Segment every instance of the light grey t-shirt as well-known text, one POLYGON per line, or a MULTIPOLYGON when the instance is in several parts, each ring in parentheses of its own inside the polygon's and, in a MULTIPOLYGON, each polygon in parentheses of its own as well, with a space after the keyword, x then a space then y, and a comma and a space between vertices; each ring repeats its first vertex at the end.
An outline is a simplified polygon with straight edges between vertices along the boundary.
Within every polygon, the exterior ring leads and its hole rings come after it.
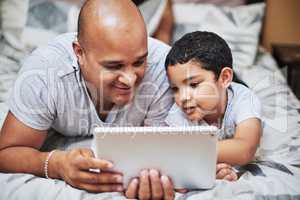
POLYGON ((101 121, 97 114, 95 107, 89 95, 78 65, 77 60, 72 48, 72 43, 76 38, 76 34, 72 33, 68 33, 59 36, 45 47, 39 48, 36 50, 26 59, 16 82, 9 101, 9 108, 16 118, 29 127, 40 130, 47 130, 52 128, 66 136, 87 136, 92 134, 93 127, 98 126, 158 126, 163 124, 170 108, 173 104, 172 96, 169 87, 164 66, 165 58, 169 50, 169 46, 149 37, 148 44, 148 49, 149 53, 145 75, 141 84, 137 89, 136 94, 131 103, 122 107, 115 106, 108 115, 105 121, 101 121))
MULTIPOLYGON (((232 138, 235 132, 236 126, 243 121, 252 118, 256 118, 261 120, 261 105, 259 100, 257 96, 248 88, 243 85, 233 82, 227 90, 228 99, 227 104, 226 110, 221 124, 219 128, 218 137, 220 139, 232 138)), ((189 121, 186 116, 184 112, 183 113, 175 103, 170 110, 168 115, 165 121, 168 126, 190 126, 207 125, 207 123, 203 121, 197 123, 189 121)))

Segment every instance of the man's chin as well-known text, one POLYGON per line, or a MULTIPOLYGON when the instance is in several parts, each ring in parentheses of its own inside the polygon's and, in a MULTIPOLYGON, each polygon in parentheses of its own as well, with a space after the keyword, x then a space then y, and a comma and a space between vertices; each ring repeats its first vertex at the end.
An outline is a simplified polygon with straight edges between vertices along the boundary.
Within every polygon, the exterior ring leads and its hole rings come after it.
POLYGON ((124 97, 117 97, 114 101, 115 104, 119 106, 125 106, 125 105, 130 103, 132 101, 133 97, 130 96, 126 97, 122 96, 124 97))

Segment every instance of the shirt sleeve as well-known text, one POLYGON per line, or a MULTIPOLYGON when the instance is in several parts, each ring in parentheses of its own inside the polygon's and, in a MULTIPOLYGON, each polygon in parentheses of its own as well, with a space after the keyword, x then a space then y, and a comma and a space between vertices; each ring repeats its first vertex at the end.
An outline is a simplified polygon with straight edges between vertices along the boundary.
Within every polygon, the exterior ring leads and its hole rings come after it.
POLYGON ((55 88, 54 85, 56 83, 50 83, 49 73, 40 66, 44 65, 43 59, 32 56, 26 60, 23 66, 23 69, 20 73, 16 81, 13 89, 11 93, 10 98, 8 103, 10 112, 19 120, 26 125, 32 128, 39 130, 48 130, 51 126, 55 118, 55 108, 53 99, 51 95, 51 91, 55 88))
POLYGON ((233 111, 235 118, 235 123, 238 124, 245 120, 252 118, 256 118, 260 120, 261 120, 261 105, 260 101, 256 95, 251 91, 248 91, 248 92, 242 95, 236 103, 236 105, 233 111))
POLYGON ((166 77, 165 75, 165 79, 161 82, 164 82, 157 88, 159 88, 157 92, 156 92, 152 102, 151 103, 147 112, 146 118, 145 118, 144 122, 144 126, 165 126, 165 118, 166 118, 173 103, 173 97, 166 77))
POLYGON ((144 120, 144 126, 166 126, 165 121, 166 116, 167 117, 168 113, 174 102, 173 95, 171 91, 169 83, 164 65, 166 56, 170 48, 170 47, 157 40, 150 39, 149 42, 150 49, 149 52, 149 56, 148 60, 151 66, 151 71, 145 73, 151 74, 152 78, 148 80, 148 90, 152 90, 151 101, 148 108, 147 113, 144 120))

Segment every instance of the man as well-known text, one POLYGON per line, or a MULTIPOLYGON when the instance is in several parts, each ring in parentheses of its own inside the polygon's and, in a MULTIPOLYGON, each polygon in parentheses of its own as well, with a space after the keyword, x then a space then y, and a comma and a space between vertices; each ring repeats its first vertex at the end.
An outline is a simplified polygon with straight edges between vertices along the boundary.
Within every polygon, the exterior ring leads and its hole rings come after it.
MULTIPOLYGON (((3 126, 0 137, 0 171, 7 173, 26 173, 41 177, 61 179, 73 187, 92 192, 123 192, 122 173, 113 171, 113 165, 110 161, 95 159, 91 149, 74 149, 70 151, 59 151, 43 152, 39 150, 45 141, 49 130, 53 129, 66 136, 72 137, 79 136, 91 136, 94 126, 156 126, 162 124, 173 102, 164 68, 165 55, 169 49, 166 45, 152 39, 147 40, 147 35, 144 22, 138 10, 130 0, 89 0, 84 4, 79 17, 78 36, 71 34, 67 34, 60 36, 46 47, 39 48, 26 60, 14 87, 10 101, 10 109, 3 126), (101 173, 94 173, 89 170, 94 168, 101 169, 101 173)), ((143 170, 139 178, 132 181, 126 193, 127 197, 144 199, 157 198, 171 199, 174 197, 172 183, 165 175, 161 177, 156 170, 143 170)), ((12 190, 15 196, 23 192, 21 188, 15 193, 15 186, 10 187, 9 183, 4 186, 5 192, 3 198, 12 190)), ((32 191, 30 198, 39 197, 45 189, 38 191, 32 191)), ((8 178, 3 180, 8 182, 13 179, 8 178)), ((31 185, 29 180, 26 185, 31 185)))

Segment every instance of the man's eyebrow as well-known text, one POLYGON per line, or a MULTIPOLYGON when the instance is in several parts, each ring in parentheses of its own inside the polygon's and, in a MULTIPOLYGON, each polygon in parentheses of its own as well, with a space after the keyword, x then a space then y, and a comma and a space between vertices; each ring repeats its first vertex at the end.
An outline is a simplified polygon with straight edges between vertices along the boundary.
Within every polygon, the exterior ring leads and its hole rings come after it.
POLYGON ((114 61, 104 61, 99 64, 103 65, 115 65, 122 64, 122 61, 116 61, 118 60, 114 61))
POLYGON ((137 60, 143 59, 147 57, 148 56, 148 52, 145 53, 141 56, 137 57, 137 60))
MULTIPOLYGON (((123 64, 123 61, 119 60, 105 60, 107 61, 103 61, 99 64, 104 65, 114 65, 123 64)), ((138 59, 135 60, 140 60, 146 58, 148 56, 148 52, 147 52, 142 55, 136 58, 138 59)))

